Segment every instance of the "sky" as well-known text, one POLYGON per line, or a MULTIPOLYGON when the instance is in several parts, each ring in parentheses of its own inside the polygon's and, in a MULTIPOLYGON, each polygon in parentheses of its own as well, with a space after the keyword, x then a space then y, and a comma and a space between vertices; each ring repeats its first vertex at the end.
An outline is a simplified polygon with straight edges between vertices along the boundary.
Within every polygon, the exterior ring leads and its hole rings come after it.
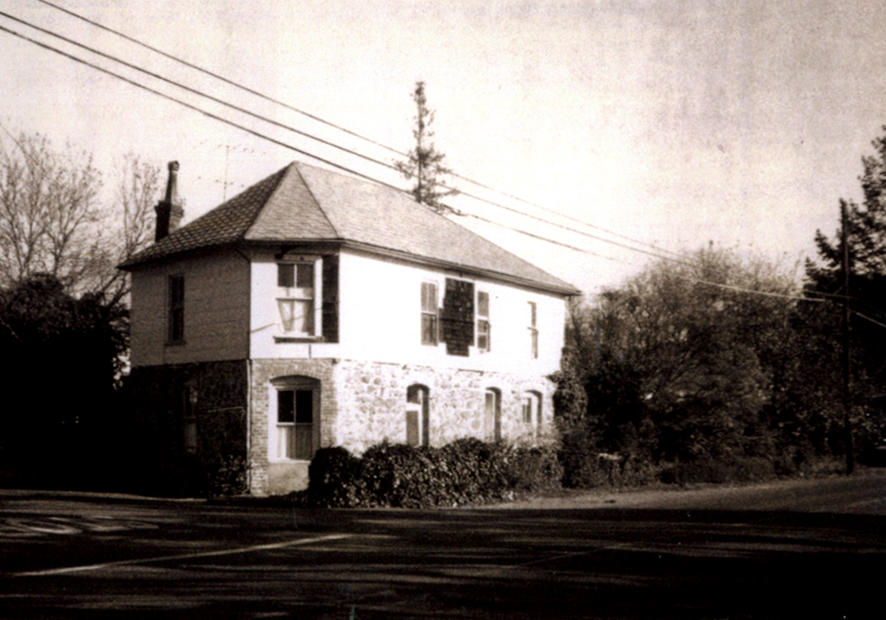
MULTIPOLYGON (((740 1, 398 1, 152 0, 52 0, 67 9, 379 143, 404 151, 412 147, 413 85, 423 79, 434 116, 435 141, 451 170, 505 194, 453 180, 462 190, 550 220, 554 211, 572 218, 556 220, 598 238, 568 232, 461 195, 449 200, 454 207, 506 225, 507 229, 464 216, 455 219, 590 294, 617 285, 655 259, 624 244, 654 253, 690 251, 712 243, 790 266, 813 254, 816 229, 832 235, 837 228, 839 198, 858 199, 861 162, 886 122, 886 4, 882 0, 740 1), (580 252, 516 233, 514 227, 586 250, 580 252)), ((189 221, 293 160, 318 163, 312 158, 216 121, 0 30, 0 122, 4 131, 46 134, 58 147, 68 143, 91 152, 104 172, 109 201, 121 155, 131 151, 164 169, 168 160, 180 161, 179 186, 189 221)), ((398 158, 394 153, 201 74, 35 0, 1 0, 0 11, 78 41, 292 127, 389 163, 398 158)), ((390 183, 408 184, 389 170, 188 93, 0 16, 1 26, 76 55, 304 151, 390 183)))

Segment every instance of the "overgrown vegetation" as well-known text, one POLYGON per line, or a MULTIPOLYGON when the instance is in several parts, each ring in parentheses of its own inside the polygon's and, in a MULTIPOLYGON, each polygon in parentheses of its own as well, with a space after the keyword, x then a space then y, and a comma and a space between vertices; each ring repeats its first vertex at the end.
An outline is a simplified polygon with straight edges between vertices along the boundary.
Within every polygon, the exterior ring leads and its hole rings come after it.
POLYGON ((312 505, 333 507, 386 506, 411 508, 473 504, 512 499, 523 494, 550 491, 559 488, 562 472, 554 449, 547 448, 510 446, 502 443, 485 443, 476 439, 461 439, 441 447, 416 447, 383 443, 370 448, 359 459, 340 447, 320 449, 316 454, 309 469, 310 484, 304 499, 312 505))
POLYGON ((127 366, 129 278, 115 266, 151 240, 152 207, 159 189, 159 170, 131 154, 123 158, 114 203, 102 202, 102 174, 94 167, 91 155, 68 147, 59 151, 41 134, 10 136, 0 140, 0 365, 9 402, 0 420, 0 475, 22 483, 67 486, 112 484, 111 480, 126 475, 106 464, 126 461, 123 453, 133 434, 125 415, 120 382, 127 366))
POLYGON ((876 155, 863 158, 863 204, 841 201, 848 212, 846 235, 850 264, 849 291, 843 286, 841 230, 832 241, 818 231, 816 239, 820 260, 807 262, 804 285, 783 267, 712 247, 677 260, 661 260, 619 288, 604 291, 591 305, 572 305, 568 327, 569 352, 557 377, 556 410, 563 441, 560 453, 566 486, 581 487, 659 480, 670 482, 753 480, 828 467, 846 455, 849 470, 853 452, 862 454, 885 435, 886 375, 886 137, 874 140, 876 155), (841 317, 844 298, 850 306, 851 391, 847 409, 841 377, 841 317))

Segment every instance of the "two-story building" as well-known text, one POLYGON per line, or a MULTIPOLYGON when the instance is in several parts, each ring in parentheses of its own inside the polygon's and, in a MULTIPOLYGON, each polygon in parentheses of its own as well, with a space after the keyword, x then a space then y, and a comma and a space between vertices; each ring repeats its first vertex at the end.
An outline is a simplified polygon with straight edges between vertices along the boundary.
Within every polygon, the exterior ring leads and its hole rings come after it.
POLYGON ((185 226, 176 228, 183 215, 176 193, 176 163, 172 165, 165 199, 157 205, 157 242, 120 266, 132 273, 131 380, 143 412, 160 441, 157 458, 200 452, 216 456, 242 455, 248 465, 248 491, 258 494, 285 492, 305 486, 308 463, 318 447, 342 446, 358 454, 379 441, 437 446, 462 437, 534 443, 554 441, 551 373, 558 371, 563 344, 566 298, 578 290, 391 188, 294 162, 185 226))

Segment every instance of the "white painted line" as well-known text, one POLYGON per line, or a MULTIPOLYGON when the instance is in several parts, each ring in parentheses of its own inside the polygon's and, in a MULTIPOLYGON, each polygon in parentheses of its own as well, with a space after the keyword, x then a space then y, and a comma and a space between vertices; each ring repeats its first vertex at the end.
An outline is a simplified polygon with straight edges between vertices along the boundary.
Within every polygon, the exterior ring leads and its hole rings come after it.
POLYGON ((122 566, 169 561, 229 555, 304 545, 320 542, 350 538, 352 534, 332 534, 312 538, 245 547, 204 552, 172 555, 125 560, 88 565, 16 573, 11 576, 20 577, 48 576, 90 571, 122 566))

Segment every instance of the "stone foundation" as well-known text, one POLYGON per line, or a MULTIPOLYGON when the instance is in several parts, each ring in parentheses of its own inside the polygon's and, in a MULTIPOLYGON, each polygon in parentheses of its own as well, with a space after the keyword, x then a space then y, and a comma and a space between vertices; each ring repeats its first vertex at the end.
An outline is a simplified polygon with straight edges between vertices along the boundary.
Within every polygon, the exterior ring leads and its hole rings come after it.
POLYGON ((246 360, 224 361, 135 367, 126 381, 133 409, 135 431, 138 436, 131 452, 136 468, 144 470, 144 476, 155 491, 187 494, 204 492, 205 477, 213 473, 209 470, 226 457, 246 457, 247 394, 246 360), (186 426, 183 397, 187 386, 193 399, 190 408, 193 418, 196 451, 190 453, 185 446, 186 426))
POLYGON ((432 446, 440 446, 463 437, 491 438, 484 435, 485 391, 493 387, 501 393, 501 435, 503 440, 518 443, 547 444, 555 441, 552 397, 555 387, 549 379, 536 375, 526 375, 349 360, 315 359, 279 360, 252 360, 250 388, 252 411, 250 430, 250 492, 257 494, 280 493, 307 487, 307 462, 269 460, 269 417, 272 379, 295 375, 309 377, 320 381, 320 447, 341 446, 358 455, 372 445, 385 441, 396 443, 406 443, 406 426, 407 388, 414 383, 427 387, 429 396, 429 441, 432 446), (526 425, 522 419, 522 399, 528 391, 541 396, 541 425, 526 425))

